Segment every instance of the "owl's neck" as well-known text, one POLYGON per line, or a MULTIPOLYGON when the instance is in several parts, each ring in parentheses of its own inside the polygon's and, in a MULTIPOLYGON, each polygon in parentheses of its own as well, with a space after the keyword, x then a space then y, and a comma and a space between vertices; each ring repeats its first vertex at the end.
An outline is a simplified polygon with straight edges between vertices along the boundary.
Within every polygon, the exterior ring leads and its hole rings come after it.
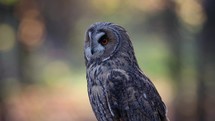
POLYGON ((131 68, 129 67, 135 68, 133 67, 139 68, 138 64, 135 57, 132 58, 132 57, 127 56, 123 54, 119 54, 122 56, 119 56, 116 52, 116 55, 112 56, 111 57, 104 60, 99 59, 101 58, 91 60, 87 62, 87 67, 100 66, 105 66, 106 68, 115 69, 124 68, 122 69, 131 68))

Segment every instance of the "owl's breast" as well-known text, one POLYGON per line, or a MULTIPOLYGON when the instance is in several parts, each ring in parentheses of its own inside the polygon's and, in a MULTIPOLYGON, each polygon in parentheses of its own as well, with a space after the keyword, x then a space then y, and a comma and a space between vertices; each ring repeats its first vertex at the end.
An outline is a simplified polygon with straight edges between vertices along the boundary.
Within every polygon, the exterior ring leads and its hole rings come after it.
POLYGON ((89 95, 100 95, 103 89, 102 88, 104 84, 102 80, 102 75, 100 74, 104 72, 102 72, 102 68, 101 66, 91 65, 87 70, 87 79, 88 83, 87 81, 88 87, 88 91, 89 95))
POLYGON ((98 82, 104 80, 105 77, 104 77, 107 71, 107 68, 105 66, 97 65, 91 65, 87 70, 87 76, 88 82, 90 82, 94 84, 101 84, 101 82, 98 82))
POLYGON ((107 119, 107 121, 113 121, 112 117, 113 119, 112 113, 109 106, 108 105, 107 96, 105 88, 106 79, 105 75, 107 75, 107 73, 106 68, 105 68, 102 66, 90 66, 92 67, 87 70, 88 89, 88 93, 90 101, 91 104, 94 112, 96 116, 99 121, 104 120, 103 118, 106 117, 107 119))

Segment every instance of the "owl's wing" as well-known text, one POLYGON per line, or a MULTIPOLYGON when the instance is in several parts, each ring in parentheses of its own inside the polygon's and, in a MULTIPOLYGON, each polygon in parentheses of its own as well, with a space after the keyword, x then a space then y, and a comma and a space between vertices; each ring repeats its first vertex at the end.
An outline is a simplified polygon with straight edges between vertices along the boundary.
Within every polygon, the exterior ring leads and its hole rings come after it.
POLYGON ((134 72, 129 72, 129 73, 122 70, 115 70, 110 73, 110 74, 106 83, 107 100, 109 104, 109 109, 115 117, 116 117, 121 121, 165 121, 167 120, 166 115, 166 108, 159 95, 156 89, 149 79, 141 73, 137 74, 134 72))

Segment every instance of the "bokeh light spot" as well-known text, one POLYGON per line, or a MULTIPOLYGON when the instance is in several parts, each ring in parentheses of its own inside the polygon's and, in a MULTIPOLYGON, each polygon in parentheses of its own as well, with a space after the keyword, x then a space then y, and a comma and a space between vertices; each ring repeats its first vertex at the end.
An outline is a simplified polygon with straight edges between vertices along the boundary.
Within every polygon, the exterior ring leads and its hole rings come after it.
POLYGON ((135 0, 133 1, 129 1, 129 5, 130 4, 134 6, 138 9, 142 11, 149 12, 149 13, 158 12, 162 10, 166 7, 166 0, 135 0))
POLYGON ((195 0, 179 0, 177 1, 179 5, 180 6, 178 11, 177 11, 179 14, 181 18, 184 22, 185 23, 191 26, 199 26, 203 24, 205 20, 205 16, 204 15, 202 6, 195 0))
POLYGON ((107 0, 109 1, 103 0, 93 0, 92 5, 93 3, 93 7, 97 9, 101 12, 105 14, 110 14, 116 11, 116 10, 119 6, 120 4, 120 0, 107 0))
POLYGON ((22 19, 19 27, 19 31, 18 36, 19 34, 19 39, 23 44, 29 48, 33 48, 36 47, 41 44, 42 41, 45 33, 45 26, 42 20, 38 19, 38 11, 34 10, 32 10, 27 13, 26 13, 24 18, 22 19))

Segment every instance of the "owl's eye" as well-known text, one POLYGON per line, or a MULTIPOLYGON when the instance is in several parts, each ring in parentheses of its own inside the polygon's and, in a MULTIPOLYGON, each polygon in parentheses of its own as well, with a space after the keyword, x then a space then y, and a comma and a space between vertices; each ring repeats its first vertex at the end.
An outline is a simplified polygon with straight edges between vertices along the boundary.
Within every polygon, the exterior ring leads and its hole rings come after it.
POLYGON ((102 36, 99 40, 99 43, 103 46, 107 45, 109 43, 109 39, 105 36, 107 35, 102 36))
POLYGON ((108 39, 104 39, 100 41, 101 45, 103 45, 103 46, 108 44, 109 40, 108 39))

